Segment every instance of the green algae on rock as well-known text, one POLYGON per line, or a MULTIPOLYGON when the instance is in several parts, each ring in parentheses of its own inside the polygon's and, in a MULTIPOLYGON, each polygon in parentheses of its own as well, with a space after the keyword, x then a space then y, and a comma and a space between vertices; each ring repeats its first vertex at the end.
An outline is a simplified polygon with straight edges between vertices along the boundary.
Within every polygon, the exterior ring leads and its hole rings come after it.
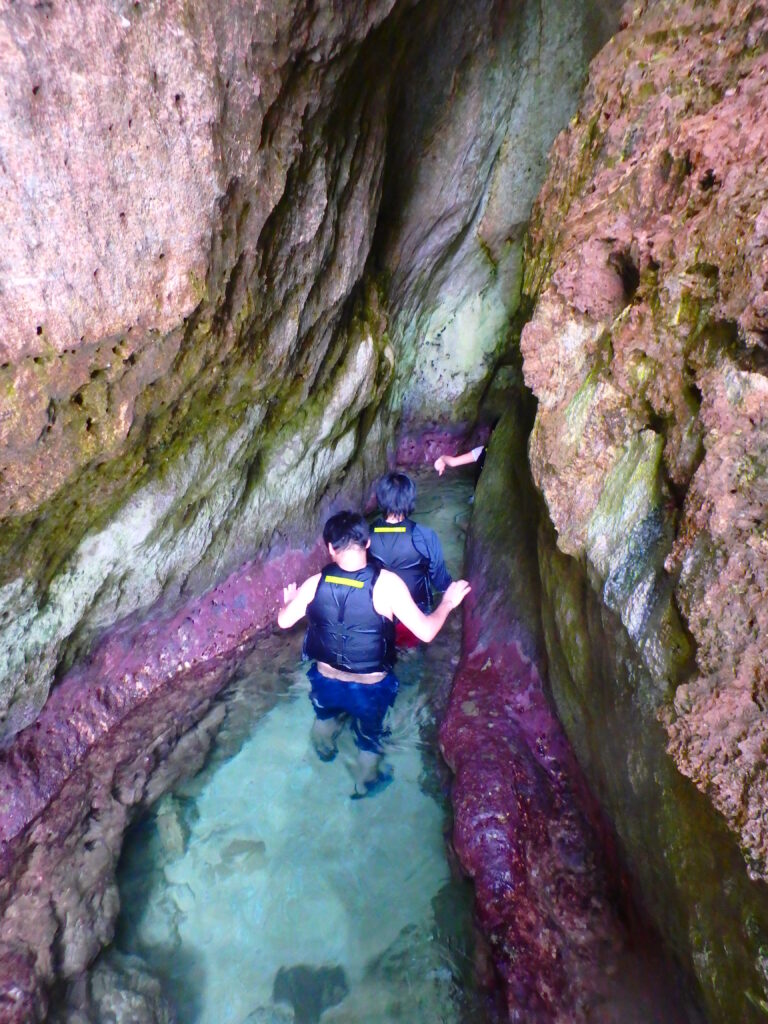
POLYGON ((768 644, 764 594, 768 583, 765 392, 768 315, 764 280, 767 255, 768 61, 762 41, 768 28, 763 5, 748 2, 674 3, 661 0, 626 7, 622 29, 594 61, 581 109, 553 147, 549 175, 531 218, 523 290, 536 307, 521 337, 525 379, 539 402, 530 444, 531 467, 557 535, 540 534, 545 629, 554 695, 581 759, 618 830, 628 862, 672 947, 697 977, 712 1021, 762 1020, 768 1000, 764 952, 768 898, 768 779, 764 698, 768 644))
POLYGON ((56 671, 85 653, 95 632, 120 619, 205 588, 245 559, 314 529, 320 504, 360 500, 383 461, 402 410, 426 421, 436 415, 471 420, 508 338, 509 318, 519 303, 521 239, 551 140, 574 108, 586 62, 613 25, 613 0, 589 0, 582 4, 475 0, 458 6, 441 0, 377 0, 361 7, 283 0, 257 12, 249 3, 176 0, 166 4, 13 8, 0 27, 9 61, 3 110, 13 151, 3 215, 9 271, 0 300, 0 438, 4 444, 0 498, 0 733, 7 738, 36 716, 56 671), (86 75, 103 83, 97 94, 81 87, 86 75))

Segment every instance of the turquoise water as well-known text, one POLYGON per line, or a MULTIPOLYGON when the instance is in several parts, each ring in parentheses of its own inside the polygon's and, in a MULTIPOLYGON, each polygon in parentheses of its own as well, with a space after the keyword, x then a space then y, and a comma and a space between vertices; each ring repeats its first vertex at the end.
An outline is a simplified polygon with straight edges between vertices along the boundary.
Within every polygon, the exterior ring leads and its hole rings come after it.
MULTIPOLYGON (((397 666, 402 686, 390 719, 391 735, 385 761, 394 771, 394 782, 374 797, 354 801, 351 768, 357 751, 347 729, 341 737, 335 762, 320 762, 308 739, 313 718, 304 666, 300 663, 301 629, 269 637, 241 665, 222 697, 227 713, 205 769, 162 799, 131 833, 120 865, 121 916, 115 945, 123 952, 140 955, 160 980, 182 1024, 267 1024, 274 1022, 421 1022, 450 1024, 485 1019, 483 1003, 472 988, 471 898, 465 884, 451 877, 444 839, 449 823, 444 780, 435 750, 435 719, 459 656, 459 616, 455 614, 432 646, 405 654, 397 666)), ((450 480, 420 479, 416 517, 439 531, 451 572, 459 575, 471 484, 456 474, 450 480)))

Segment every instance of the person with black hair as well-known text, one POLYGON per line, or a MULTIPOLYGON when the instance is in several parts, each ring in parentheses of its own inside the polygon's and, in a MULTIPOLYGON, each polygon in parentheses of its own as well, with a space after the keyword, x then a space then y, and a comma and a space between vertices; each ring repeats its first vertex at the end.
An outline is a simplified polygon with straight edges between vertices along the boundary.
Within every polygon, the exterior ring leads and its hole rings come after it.
MULTIPOLYGON (((406 584, 413 600, 422 611, 428 613, 432 606, 432 589, 443 593, 451 583, 452 578, 446 567, 440 540, 433 530, 415 522, 410 518, 415 506, 416 488, 410 477, 402 472, 390 472, 381 477, 376 486, 377 501, 381 515, 372 525, 370 556, 376 564, 397 574, 406 584)), ((403 646, 411 646, 417 640, 398 622, 396 642, 403 646)))
POLYGON ((298 586, 293 582, 283 589, 284 604, 277 617, 279 627, 288 629, 306 616, 309 621, 304 643, 304 656, 313 660, 308 672, 311 685, 310 697, 316 717, 312 730, 313 743, 320 759, 331 761, 337 752, 336 740, 346 718, 351 719, 358 752, 353 799, 371 795, 391 781, 391 775, 379 773, 385 717, 396 696, 399 684, 394 673, 394 619, 403 622, 419 639, 430 643, 442 628, 451 610, 459 605, 471 588, 463 579, 449 584, 437 609, 426 615, 414 602, 404 582, 396 575, 368 562, 369 528, 363 516, 350 510, 333 515, 326 523, 322 534, 331 560, 325 568, 298 586))

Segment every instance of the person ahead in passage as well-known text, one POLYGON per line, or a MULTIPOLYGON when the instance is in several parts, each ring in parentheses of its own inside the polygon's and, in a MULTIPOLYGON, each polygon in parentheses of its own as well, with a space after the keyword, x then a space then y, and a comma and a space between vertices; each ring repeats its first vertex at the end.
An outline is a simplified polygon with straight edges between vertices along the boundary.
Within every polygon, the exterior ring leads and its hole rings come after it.
POLYGON ((404 582, 396 575, 368 562, 369 526, 359 513, 344 511, 327 520, 322 535, 332 561, 321 571, 298 585, 291 583, 284 590, 284 606, 277 615, 280 628, 289 628, 307 615, 308 623, 303 652, 313 662, 308 672, 311 685, 310 697, 316 716, 311 735, 320 758, 330 761, 336 754, 335 741, 346 717, 350 717, 358 751, 353 797, 364 797, 384 785, 391 778, 379 773, 385 717, 395 699, 399 685, 394 673, 394 617, 404 623, 419 639, 430 643, 442 628, 451 610, 459 605, 471 588, 465 580, 449 584, 438 607, 428 616, 416 606, 404 582))
POLYGON ((478 477, 481 470, 485 459, 486 446, 482 445, 472 449, 467 452, 455 455, 442 455, 437 458, 434 463, 434 468, 441 477, 447 467, 453 468, 478 463, 476 473, 478 477))
MULTIPOLYGON (((370 556, 375 564, 398 575, 405 583, 414 602, 421 611, 428 613, 432 607, 432 589, 443 593, 451 585, 452 578, 446 567, 439 538, 433 530, 415 522, 410 518, 415 506, 416 489, 412 480, 405 473, 389 472, 377 482, 376 495, 381 515, 372 525, 370 556)), ((397 622, 396 642, 407 646, 415 641, 403 623, 397 622)))

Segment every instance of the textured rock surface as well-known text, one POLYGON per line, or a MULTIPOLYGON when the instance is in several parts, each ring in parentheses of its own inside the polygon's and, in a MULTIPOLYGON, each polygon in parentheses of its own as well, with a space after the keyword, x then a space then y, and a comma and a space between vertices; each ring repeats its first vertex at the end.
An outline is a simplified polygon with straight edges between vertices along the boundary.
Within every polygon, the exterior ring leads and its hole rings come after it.
POLYGON ((676 3, 661 1, 628 5, 624 27, 593 63, 582 109, 554 147, 550 172, 534 213, 524 289, 536 308, 521 337, 525 378, 540 403, 530 444, 531 466, 557 532, 557 553, 546 530, 540 543, 548 647, 557 702, 592 780, 611 810, 632 863, 674 946, 695 968, 714 1020, 762 1020, 768 1001, 765 949, 768 914, 768 843, 765 691, 768 657, 764 594, 768 576, 766 455, 768 208, 768 9, 748 2, 676 3), (696 800, 676 774, 688 775, 707 799, 696 800), (605 739, 615 729, 625 747, 605 739), (744 859, 731 855, 735 841, 744 859))
POLYGON ((111 952, 102 959, 91 973, 71 987, 67 1007, 48 1016, 50 1024, 103 1024, 108 1021, 112 1024, 176 1024, 176 1014, 163 995, 160 983, 151 975, 143 961, 137 957, 111 952))
POLYGON ((498 357, 508 343, 509 322, 519 306, 522 269, 522 241, 534 199, 545 174, 547 154, 555 135, 574 109, 573 97, 579 94, 587 61, 617 25, 619 3, 609 0, 580 2, 471 0, 442 11, 425 26, 406 67, 416 85, 399 97, 384 184, 382 216, 377 232, 375 259, 389 282, 391 336, 400 356, 394 398, 411 426, 430 420, 470 420, 498 357))
POLYGON ((3 810, 0 826, 0 1020, 23 1024, 42 1019, 46 988, 57 981, 78 978, 112 936, 119 905, 114 875, 125 829, 138 808, 159 798, 176 780, 199 770, 225 709, 212 701, 231 671, 233 655, 243 653, 261 629, 274 620, 285 578, 300 577, 317 568, 322 553, 290 551, 265 566, 247 566, 206 595, 181 608, 175 616, 105 638, 88 664, 74 670, 57 687, 37 722, 22 732, 0 761, 0 798, 3 810))
POLYGON ((357 500, 383 463, 401 405, 414 420, 442 414, 461 396, 456 418, 473 414, 519 298, 520 238, 550 139, 571 112, 587 56, 605 36, 612 2, 379 0, 363 5, 287 0, 262 6, 194 2, 15 4, 0 12, 0 119, 3 292, 0 296, 0 733, 9 744, 3 757, 0 1006, 9 1019, 28 1021, 43 1015, 44 987, 79 975, 110 935, 117 908, 113 879, 122 833, 134 807, 156 798, 178 773, 195 768, 217 719, 211 701, 225 674, 226 660, 274 612, 274 587, 309 555, 289 549, 335 502, 357 500), (270 570, 249 566, 209 591, 247 558, 284 552, 270 570), (129 617, 85 662, 68 671, 105 628, 129 617), (55 672, 60 682, 37 722, 55 672), (151 607, 153 622, 135 626, 151 607))
POLYGON ((510 1021, 574 1024, 582 1022, 687 1021, 685 1001, 641 932, 630 939, 617 911, 619 879, 605 858, 605 836, 566 738, 547 697, 543 673, 543 645, 538 613, 538 571, 535 555, 536 505, 520 454, 527 433, 513 411, 496 428, 476 497, 467 570, 474 586, 465 613, 465 655, 458 670, 441 734, 441 748, 455 775, 452 794, 455 812, 453 842, 460 861, 475 883, 478 916, 505 994, 510 1021))
POLYGON ((3 288, 2 493, 0 688, 8 733, 31 719, 43 701, 64 640, 75 635, 70 657, 97 628, 186 588, 198 590, 313 511, 317 494, 334 490, 352 462, 358 467, 346 483, 352 493, 360 485, 367 458, 354 455, 364 443, 371 462, 381 461, 385 436, 376 412, 391 374, 392 357, 375 300, 353 304, 374 230, 387 127, 386 96, 396 60, 366 65, 365 40, 408 4, 379 0, 362 8, 287 2, 265 8, 202 3, 15 5, 2 15, 3 100, 4 187, 1 217, 9 239, 3 288))
POLYGON ((551 139, 574 108, 585 61, 606 34, 614 1, 518 0, 376 0, 363 6, 288 0, 262 7, 242 2, 15 4, 0 14, 2 188, 0 215, 4 233, 0 384, 0 732, 10 735, 34 718, 62 661, 69 665, 109 623, 206 587, 246 559, 313 523, 318 495, 358 496, 379 465, 404 398, 411 414, 471 416, 518 298, 521 235, 551 139), (396 362, 398 385, 385 400, 396 362))

